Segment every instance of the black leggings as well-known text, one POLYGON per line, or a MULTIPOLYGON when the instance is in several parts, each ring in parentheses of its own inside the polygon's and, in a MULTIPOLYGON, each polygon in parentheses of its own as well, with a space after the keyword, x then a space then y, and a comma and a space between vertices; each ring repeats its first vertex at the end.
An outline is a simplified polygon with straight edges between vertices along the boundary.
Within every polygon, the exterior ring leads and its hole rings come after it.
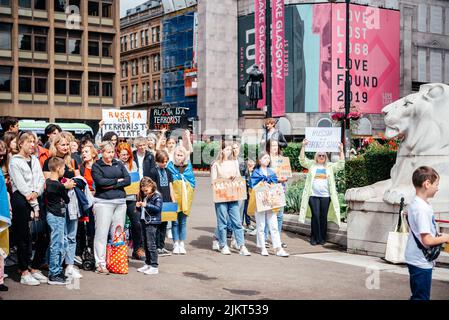
POLYGON ((133 241, 133 251, 136 252, 138 248, 143 248, 142 235, 142 229, 140 219, 140 209, 138 212, 136 209, 136 201, 132 201, 126 200, 127 209, 126 213, 129 218, 130 222, 130 235, 133 241))
MULTIPOLYGON (((12 228, 15 235, 14 237, 17 248, 18 263, 20 271, 27 271, 31 263, 31 268, 36 269, 40 268, 45 258, 49 243, 48 228, 43 233, 39 234, 35 242, 35 253, 32 262, 30 258, 32 253, 32 242, 30 228, 29 224, 32 208, 24 196, 19 191, 15 191, 11 197, 11 206, 13 210, 12 228)), ((43 211, 41 219, 46 223, 43 211)))
POLYGON ((311 210, 312 214, 311 225, 311 243, 316 244, 323 244, 326 242, 327 234, 327 221, 328 211, 330 204, 330 197, 317 197, 311 196, 309 199, 309 203, 311 210))

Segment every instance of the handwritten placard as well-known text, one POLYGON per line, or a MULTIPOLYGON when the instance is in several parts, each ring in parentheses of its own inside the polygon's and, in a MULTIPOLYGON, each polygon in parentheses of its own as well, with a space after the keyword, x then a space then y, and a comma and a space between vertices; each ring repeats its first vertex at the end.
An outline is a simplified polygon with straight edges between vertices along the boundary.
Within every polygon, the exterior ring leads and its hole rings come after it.
POLYGON ((213 199, 214 203, 226 202, 243 200, 247 199, 246 181, 243 177, 238 177, 233 180, 229 179, 217 179, 213 181, 213 199))
POLYGON ((103 134, 110 131, 117 133, 119 137, 129 137, 134 138, 140 136, 146 137, 147 123, 147 110, 126 110, 126 111, 115 109, 102 109, 102 118, 104 122, 103 127, 103 134))
POLYGON ((293 177, 290 163, 290 159, 287 157, 279 156, 279 157, 272 159, 271 165, 273 170, 274 170, 278 178, 282 178, 284 179, 293 177))
POLYGON ((306 138, 309 142, 305 147, 305 152, 339 152, 339 145, 341 141, 341 128, 310 127, 305 127, 305 134, 306 138))
POLYGON ((286 206, 286 202, 284 190, 281 184, 275 184, 273 185, 263 185, 259 186, 254 189, 256 200, 256 204, 257 212, 261 212, 278 208, 286 206))

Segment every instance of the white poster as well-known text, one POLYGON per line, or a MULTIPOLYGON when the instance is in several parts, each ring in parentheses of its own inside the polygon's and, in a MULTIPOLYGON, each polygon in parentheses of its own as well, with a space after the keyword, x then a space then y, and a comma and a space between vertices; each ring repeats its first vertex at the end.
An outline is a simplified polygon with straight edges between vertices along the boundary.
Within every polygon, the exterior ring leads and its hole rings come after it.
POLYGON ((305 138, 310 142, 306 145, 305 150, 307 152, 339 152, 339 145, 341 142, 341 128, 339 127, 332 128, 326 127, 305 127, 305 138))
POLYGON ((102 109, 102 118, 104 122, 103 127, 103 134, 107 132, 112 131, 116 133, 119 137, 130 138, 134 138, 140 136, 146 137, 147 127, 147 110, 131 110, 109 109, 102 109))

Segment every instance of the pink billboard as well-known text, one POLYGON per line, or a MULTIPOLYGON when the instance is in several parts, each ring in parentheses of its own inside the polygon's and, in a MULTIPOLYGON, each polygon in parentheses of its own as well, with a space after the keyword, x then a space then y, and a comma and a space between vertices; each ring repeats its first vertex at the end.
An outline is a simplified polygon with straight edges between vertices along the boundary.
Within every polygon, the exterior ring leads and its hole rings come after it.
MULTIPOLYGON (((266 0, 255 0, 255 14, 254 18, 255 26, 255 64, 257 64, 264 75, 264 79, 266 79, 266 61, 265 63, 266 55, 266 0)), ((262 84, 263 98, 258 101, 257 108, 262 109, 266 104, 266 99, 265 95, 266 89, 266 80, 262 84)))
POLYGON ((284 0, 275 0, 272 4, 272 22, 271 37, 272 41, 271 52, 272 88, 272 96, 271 100, 272 110, 272 116, 277 117, 285 116, 285 36, 285 11, 284 0))
MULTIPOLYGON (((350 42, 350 61, 349 65, 350 73, 351 92, 350 96, 351 106, 361 113, 380 113, 383 107, 399 98, 400 70, 400 15, 399 11, 390 10, 358 5, 350 5, 350 28, 349 32, 350 42)), ((341 111, 344 106, 344 101, 346 33, 346 4, 332 4, 332 91, 331 105, 332 111, 341 111)), ((327 112, 325 106, 320 105, 320 112, 327 112)), ((329 89, 320 85, 320 92, 329 89)))

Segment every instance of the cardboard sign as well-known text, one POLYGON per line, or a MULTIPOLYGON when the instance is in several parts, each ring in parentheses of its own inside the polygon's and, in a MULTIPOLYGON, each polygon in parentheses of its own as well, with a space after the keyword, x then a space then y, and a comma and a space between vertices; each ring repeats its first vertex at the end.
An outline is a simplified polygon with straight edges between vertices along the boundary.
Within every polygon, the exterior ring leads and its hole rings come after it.
POLYGON ((178 217, 178 204, 175 202, 164 202, 162 208, 161 216, 161 220, 162 222, 169 221, 176 221, 178 217))
POLYGON ((271 163, 272 168, 275 172, 278 178, 282 178, 287 179, 285 178, 289 178, 293 177, 290 163, 290 159, 288 157, 284 157, 280 156, 273 160, 271 163))
POLYGON ((103 134, 110 131, 117 133, 119 137, 128 138, 126 137, 134 138, 140 136, 146 137, 147 125, 147 110, 127 110, 125 111, 117 109, 102 109, 102 118, 104 122, 103 128, 103 134))
POLYGON ((254 189, 256 200, 256 207, 258 212, 266 211, 286 206, 285 194, 283 188, 281 184, 275 184, 273 185, 267 185, 259 186, 254 189))
POLYGON ((306 138, 309 142, 305 147, 305 152, 339 152, 339 145, 341 142, 341 127, 334 128, 324 127, 305 127, 305 134, 306 138))
POLYGON ((214 193, 213 198, 214 203, 226 202, 243 200, 247 199, 246 181, 243 177, 238 177, 233 180, 227 179, 216 179, 213 183, 213 189, 214 193))
POLYGON ((131 184, 128 186, 124 188, 126 193, 126 195, 135 195, 139 194, 140 182, 139 172, 131 172, 129 174, 131 178, 131 184))

